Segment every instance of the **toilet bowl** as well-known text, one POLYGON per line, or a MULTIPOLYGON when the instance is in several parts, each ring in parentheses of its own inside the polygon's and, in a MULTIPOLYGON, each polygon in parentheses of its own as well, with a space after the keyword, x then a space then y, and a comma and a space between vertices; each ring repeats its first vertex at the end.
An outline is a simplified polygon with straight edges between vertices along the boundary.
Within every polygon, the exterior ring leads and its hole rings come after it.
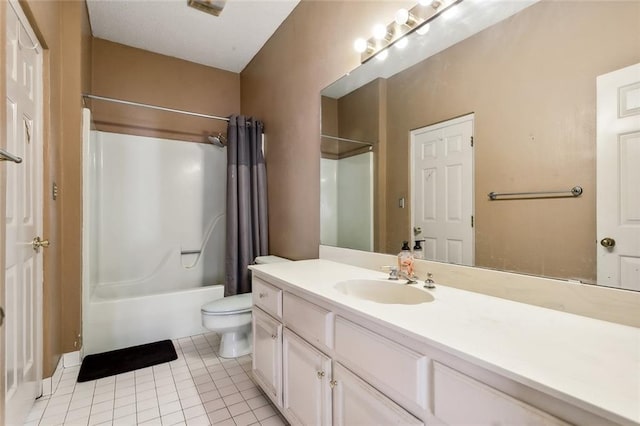
MULTIPOLYGON (((207 329, 219 333, 221 337, 220 346, 218 355, 223 358, 235 358, 251 353, 251 326, 252 294, 247 293, 238 295, 230 296, 215 300, 201 306, 202 325, 207 329)), ((274 256, 262 256, 255 259, 255 264, 286 262, 290 260, 274 256)))

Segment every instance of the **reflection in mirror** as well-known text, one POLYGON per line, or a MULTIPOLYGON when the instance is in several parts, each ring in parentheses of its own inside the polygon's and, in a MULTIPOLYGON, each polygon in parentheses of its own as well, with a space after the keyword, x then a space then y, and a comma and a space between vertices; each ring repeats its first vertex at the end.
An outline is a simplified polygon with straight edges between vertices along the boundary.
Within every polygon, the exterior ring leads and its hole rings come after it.
MULTIPOLYGON (((640 94, 640 57, 640 2, 482 2, 465 0, 458 5, 460 13, 448 23, 438 16, 426 35, 411 34, 405 50, 390 49, 387 61, 371 60, 322 91, 322 133, 330 136, 372 143, 372 179, 361 188, 351 187, 351 197, 372 193, 372 234, 366 237, 376 252, 397 254, 403 240, 435 238, 411 216, 420 213, 428 224, 430 212, 444 223, 454 219, 472 228, 471 260, 447 258, 458 263, 640 290, 640 189, 637 172, 640 159, 640 107, 632 101, 640 94), (474 117, 470 131, 474 141, 471 164, 472 184, 462 184, 454 167, 419 169, 413 159, 430 152, 439 158, 452 151, 459 143, 444 136, 432 138, 422 135, 469 116, 474 117), (584 191, 578 196, 509 197, 491 201, 489 193, 568 191, 578 185, 584 191), (411 195, 433 177, 458 189, 459 194, 443 185, 443 198, 436 202, 436 190, 411 195), (458 214, 463 192, 470 189, 471 218, 458 214), (518 4, 507 16, 488 16, 518 4), (418 151, 415 144, 421 136, 426 141, 418 151), (626 129, 622 135, 615 134, 615 127, 626 129), (475 17, 483 23, 472 29, 475 17), (425 169, 438 171, 430 175, 425 169)), ((339 228, 327 239, 327 218, 358 209, 360 203, 325 205, 325 167, 323 163, 321 243, 362 249, 341 241, 339 228)), ((431 259, 446 260, 445 252, 460 249, 457 237, 449 235, 442 224, 443 242, 424 252, 431 259)), ((329 139, 323 137, 323 161, 359 149, 334 145, 334 153, 328 151, 329 139)))

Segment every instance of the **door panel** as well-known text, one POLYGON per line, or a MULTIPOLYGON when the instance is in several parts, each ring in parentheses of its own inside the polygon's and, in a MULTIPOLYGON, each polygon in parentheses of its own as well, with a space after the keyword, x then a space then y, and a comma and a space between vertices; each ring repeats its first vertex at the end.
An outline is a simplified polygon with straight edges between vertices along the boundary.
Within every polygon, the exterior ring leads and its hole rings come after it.
POLYGON ((638 183, 640 179, 640 134, 640 63, 626 68, 597 77, 597 266, 598 284, 636 290, 640 290, 640 187, 638 183), (611 247, 604 247, 600 242, 606 238, 612 238, 616 243, 611 247))
POLYGON ((419 227, 423 230, 413 239, 424 239, 424 259, 470 265, 474 264, 474 235, 471 220, 473 213, 473 150, 471 144, 473 132, 473 116, 468 116, 416 130, 411 132, 412 148, 412 228, 419 227))
POLYGON ((34 47, 35 36, 17 2, 9 1, 6 6, 7 56, 7 107, 6 126, 8 151, 22 158, 22 163, 5 162, 7 177, 6 207, 4 212, 6 224, 5 286, 6 320, 6 357, 5 361, 6 413, 5 423, 10 424, 22 424, 41 389, 42 313, 42 252, 33 251, 32 242, 36 236, 42 236, 42 132, 41 128, 42 106, 42 55, 39 47, 34 47))

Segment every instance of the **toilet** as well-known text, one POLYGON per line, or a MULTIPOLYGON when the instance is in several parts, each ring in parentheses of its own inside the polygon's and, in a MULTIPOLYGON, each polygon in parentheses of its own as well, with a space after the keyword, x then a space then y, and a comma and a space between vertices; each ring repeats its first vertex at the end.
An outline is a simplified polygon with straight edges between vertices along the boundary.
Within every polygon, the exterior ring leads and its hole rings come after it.
MULTIPOLYGON (((223 358, 234 358, 249 354, 252 350, 251 343, 251 326, 252 292, 226 297, 205 304, 201 307, 202 325, 207 329, 218 333, 222 336, 218 355, 223 358)), ((288 262, 288 259, 269 255, 271 256, 260 256, 255 259, 255 264, 263 264, 283 262, 288 262)))

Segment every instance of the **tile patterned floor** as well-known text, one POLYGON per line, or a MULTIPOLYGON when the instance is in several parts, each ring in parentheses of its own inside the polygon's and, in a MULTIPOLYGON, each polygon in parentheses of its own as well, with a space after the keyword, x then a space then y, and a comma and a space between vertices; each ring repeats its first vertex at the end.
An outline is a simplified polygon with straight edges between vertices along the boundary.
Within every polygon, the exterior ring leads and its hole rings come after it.
POLYGON ((285 421, 250 377, 251 361, 250 355, 231 360, 216 357, 216 351, 219 345, 219 336, 213 333, 174 340, 174 345, 178 354, 178 360, 171 362, 89 382, 76 383, 79 367, 66 368, 54 393, 49 397, 38 399, 30 413, 25 426, 48 425, 112 425, 116 426, 143 425, 217 425, 234 426, 257 425, 271 426, 286 425, 285 421))

